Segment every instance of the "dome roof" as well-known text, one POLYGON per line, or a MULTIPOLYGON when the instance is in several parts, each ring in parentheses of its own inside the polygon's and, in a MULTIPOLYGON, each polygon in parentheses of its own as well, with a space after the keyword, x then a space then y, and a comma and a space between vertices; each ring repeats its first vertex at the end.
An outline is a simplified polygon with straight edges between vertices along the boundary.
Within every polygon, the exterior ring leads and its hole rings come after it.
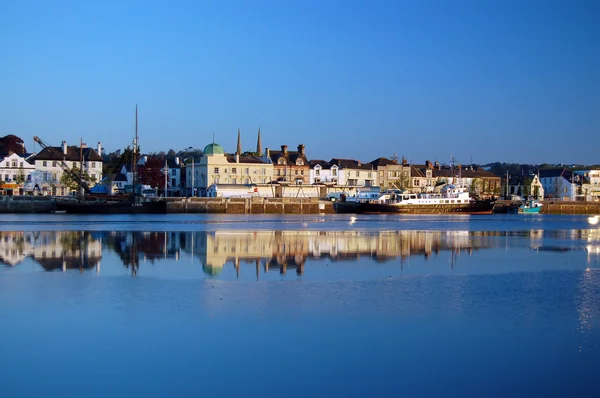
POLYGON ((213 155, 220 154, 224 155, 224 150, 220 145, 215 143, 211 143, 204 148, 204 155, 213 155))

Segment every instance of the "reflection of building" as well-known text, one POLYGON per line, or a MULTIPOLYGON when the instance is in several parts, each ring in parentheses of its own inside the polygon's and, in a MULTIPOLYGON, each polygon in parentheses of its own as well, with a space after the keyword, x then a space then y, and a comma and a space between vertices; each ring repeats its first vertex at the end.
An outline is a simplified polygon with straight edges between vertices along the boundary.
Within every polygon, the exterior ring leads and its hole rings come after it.
POLYGON ((102 255, 102 243, 89 232, 85 231, 42 231, 24 232, 0 232, 0 263, 12 266, 18 265, 27 258, 31 258, 47 271, 58 270, 99 268, 102 255))

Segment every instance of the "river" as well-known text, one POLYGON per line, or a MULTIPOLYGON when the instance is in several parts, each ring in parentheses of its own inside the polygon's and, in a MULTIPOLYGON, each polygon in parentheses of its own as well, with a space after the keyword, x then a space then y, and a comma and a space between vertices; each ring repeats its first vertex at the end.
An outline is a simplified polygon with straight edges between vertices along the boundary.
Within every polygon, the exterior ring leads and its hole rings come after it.
POLYGON ((0 396, 98 397, 117 396, 169 397, 210 395, 279 397, 336 396, 478 397, 599 396, 600 392, 596 379, 600 366, 600 227, 590 223, 587 216, 500 215, 480 216, 356 216, 180 215, 94 216, 49 214, 45 215, 3 215, 0 230, 0 396))

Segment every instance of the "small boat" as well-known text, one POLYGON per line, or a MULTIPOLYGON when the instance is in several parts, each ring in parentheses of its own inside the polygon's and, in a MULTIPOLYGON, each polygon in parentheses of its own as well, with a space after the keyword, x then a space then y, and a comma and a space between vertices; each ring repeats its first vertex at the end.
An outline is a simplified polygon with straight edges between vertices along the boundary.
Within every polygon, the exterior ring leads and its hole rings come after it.
POLYGON ((518 212, 521 214, 539 214, 542 207, 542 203, 538 200, 528 200, 521 206, 519 208, 518 212))
POLYGON ((375 214, 387 213, 420 214, 456 213, 469 214, 492 214, 495 202, 491 200, 477 200, 471 197, 466 187, 448 184, 442 188, 441 193, 407 193, 396 191, 389 191, 382 193, 375 199, 359 199, 335 202, 334 209, 338 213, 375 214))

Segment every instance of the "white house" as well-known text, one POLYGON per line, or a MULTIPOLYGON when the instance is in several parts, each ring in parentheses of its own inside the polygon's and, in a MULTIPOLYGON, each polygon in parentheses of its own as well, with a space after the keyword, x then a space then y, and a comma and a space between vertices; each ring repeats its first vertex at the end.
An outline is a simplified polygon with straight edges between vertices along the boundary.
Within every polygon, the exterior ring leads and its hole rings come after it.
POLYGON ((12 154, 3 158, 0 158, 0 189, 4 194, 13 195, 24 195, 26 183, 32 179, 32 176, 35 170, 35 166, 27 160, 31 156, 27 154, 20 154, 12 153, 12 154))
POLYGON ((339 175, 338 184, 340 186, 363 187, 369 187, 378 186, 378 174, 376 168, 370 163, 363 163, 360 161, 349 159, 343 159, 333 158, 330 162, 332 169, 335 165, 338 169, 337 174, 339 175))
POLYGON ((310 168, 309 173, 309 184, 337 184, 340 178, 339 173, 339 167, 336 165, 332 165, 328 162, 323 160, 311 160, 309 163, 310 168))
POLYGON ((572 201, 576 200, 577 188, 580 184, 580 177, 574 174, 570 171, 566 169, 552 169, 548 170, 539 170, 539 178, 543 187, 545 198, 550 199, 557 199, 567 201, 572 201))
POLYGON ((102 179, 102 168, 101 145, 99 141, 97 150, 87 147, 67 146, 66 141, 63 141, 60 147, 52 147, 48 146, 41 150, 38 154, 31 158, 35 166, 35 171, 31 182, 40 189, 42 194, 47 195, 69 195, 69 189, 61 184, 61 177, 65 172, 65 168, 70 169, 83 167, 83 171, 85 172, 98 182, 102 179))

